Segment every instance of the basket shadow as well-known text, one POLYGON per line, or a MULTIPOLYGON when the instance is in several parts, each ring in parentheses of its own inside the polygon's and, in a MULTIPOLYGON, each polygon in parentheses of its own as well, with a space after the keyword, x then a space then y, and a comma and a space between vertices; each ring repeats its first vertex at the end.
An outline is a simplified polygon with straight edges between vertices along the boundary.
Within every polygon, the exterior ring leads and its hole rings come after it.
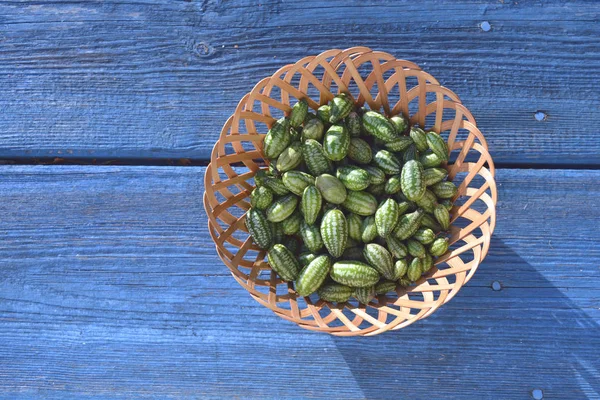
MULTIPOLYGON (((402 397, 415 398, 528 398, 534 389, 540 389, 553 398, 600 398, 600 321, 597 308, 590 304, 590 296, 581 296, 577 304, 572 298, 577 296, 578 291, 556 287, 508 246, 499 237, 493 237, 490 253, 473 278, 456 297, 429 317, 397 332, 391 332, 368 338, 334 338, 335 343, 366 398, 378 399, 402 397), (570 298, 563 292, 568 290, 570 298)), ((586 290, 584 283, 578 293, 586 290)))

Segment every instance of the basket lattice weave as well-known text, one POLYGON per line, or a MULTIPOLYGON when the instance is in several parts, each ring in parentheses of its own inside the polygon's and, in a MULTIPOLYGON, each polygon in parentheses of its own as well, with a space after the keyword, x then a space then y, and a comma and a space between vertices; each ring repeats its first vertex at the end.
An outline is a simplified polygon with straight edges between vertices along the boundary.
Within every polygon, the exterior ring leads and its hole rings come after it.
POLYGON ((433 313, 436 309, 451 299, 473 275, 487 253, 495 223, 496 190, 493 163, 484 137, 477 127, 472 115, 455 94, 412 62, 396 59, 391 55, 361 46, 344 50, 330 50, 286 66, 261 81, 241 99, 234 113, 226 122, 211 155, 211 162, 206 171, 204 200, 209 229, 219 255, 234 277, 256 300, 282 318, 292 321, 304 328, 340 336, 373 335, 402 328, 433 313), (439 258, 434 267, 414 285, 406 288, 398 286, 395 295, 380 295, 366 306, 353 299, 343 304, 328 303, 312 296, 305 298, 297 295, 291 283, 283 282, 265 261, 265 253, 253 244, 245 227, 245 213, 250 207, 249 196, 254 186, 253 177, 260 168, 266 168, 262 152, 262 141, 268 129, 275 120, 291 110, 290 99, 306 98, 313 110, 332 99, 339 92, 349 92, 358 103, 391 115, 401 113, 409 117, 412 123, 439 133, 448 141, 451 161, 447 166, 449 177, 459 187, 456 204, 452 211, 451 246, 447 254, 439 258))

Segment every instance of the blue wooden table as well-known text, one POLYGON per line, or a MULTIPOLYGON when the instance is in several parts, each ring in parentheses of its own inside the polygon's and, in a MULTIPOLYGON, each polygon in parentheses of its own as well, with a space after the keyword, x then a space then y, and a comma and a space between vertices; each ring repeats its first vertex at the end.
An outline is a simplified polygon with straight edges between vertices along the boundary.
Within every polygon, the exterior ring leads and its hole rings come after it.
POLYGON ((0 1, 0 399, 164 398, 517 399, 600 399, 600 3, 592 1, 413 1, 409 2, 353 1, 130 1, 0 1), (221 127, 239 100, 255 83, 283 65, 330 48, 345 48, 362 44, 417 63, 458 94, 477 119, 497 164, 498 220, 489 255, 466 287, 432 316, 405 329, 370 338, 338 338, 306 331, 276 317, 249 297, 220 262, 209 238, 202 201, 204 167, 221 127))

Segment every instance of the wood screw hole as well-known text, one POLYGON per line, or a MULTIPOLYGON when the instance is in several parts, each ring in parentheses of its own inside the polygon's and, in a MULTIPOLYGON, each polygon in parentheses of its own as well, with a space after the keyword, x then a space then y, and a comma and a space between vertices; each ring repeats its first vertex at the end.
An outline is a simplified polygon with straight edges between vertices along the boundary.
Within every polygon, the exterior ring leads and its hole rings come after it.
POLYGON ((540 389, 534 389, 532 392, 532 397, 536 400, 542 400, 543 398, 543 391, 540 389))
POLYGON ((487 32, 491 30, 491 25, 488 21, 484 21, 480 24, 480 28, 485 32, 487 32))

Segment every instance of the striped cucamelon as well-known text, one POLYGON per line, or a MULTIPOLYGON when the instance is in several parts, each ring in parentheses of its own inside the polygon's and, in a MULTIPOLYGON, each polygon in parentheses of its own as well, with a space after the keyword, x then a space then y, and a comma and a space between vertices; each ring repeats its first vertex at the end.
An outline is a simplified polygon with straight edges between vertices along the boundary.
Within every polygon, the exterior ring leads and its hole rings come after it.
POLYGON ((422 197, 415 201, 415 202, 418 206, 424 210, 429 213, 433 213, 434 210, 438 204, 437 199, 434 193, 427 189, 426 189, 422 197))
POLYGON ((303 160, 302 151, 302 146, 299 141, 291 144, 278 156, 276 165, 278 170, 281 172, 285 172, 297 168, 303 160))
POLYGON ((374 243, 369 243, 364 247, 363 251, 363 255, 368 264, 376 270, 387 279, 394 279, 394 267, 392 257, 388 250, 382 246, 378 244, 374 243))
POLYGON ((319 190, 313 185, 308 185, 304 190, 302 195, 301 204, 301 211, 304 217, 304 221, 308 224, 314 224, 316 220, 321 209, 322 203, 322 196, 319 190))
POLYGON ((372 194, 362 191, 348 191, 347 195, 345 199, 342 204, 345 209, 349 211, 362 216, 366 216, 373 215, 376 211, 378 204, 376 198, 372 194))
POLYGON ((292 108, 290 115, 290 127, 296 128, 300 126, 305 120, 308 113, 308 102, 304 99, 300 99, 292 108))
POLYGON ((363 221, 361 227, 361 238, 364 243, 369 243, 373 241, 377 236, 377 230, 376 226, 375 217, 371 215, 366 217, 363 221))
POLYGON ((400 152, 404 151, 410 146, 414 143, 411 137, 407 136, 401 136, 391 141, 386 143, 385 146, 387 149, 396 152, 400 152))
POLYGON ((425 257, 426 251, 425 247, 418 241, 413 239, 409 239, 406 243, 408 251, 411 256, 421 258, 425 257))
POLYGON ((436 207, 434 211, 434 215, 436 219, 442 228, 444 230, 448 230, 450 223, 450 215, 448 211, 445 206, 440 204, 436 207))
POLYGON ((372 161, 372 150, 370 146, 367 142, 362 139, 354 137, 356 138, 351 138, 347 154, 348 158, 360 164, 366 164, 372 161))
POLYGON ((263 249, 268 249, 273 242, 273 233, 272 228, 263 212, 259 210, 251 209, 247 211, 245 225, 257 246, 263 249))
POLYGON ((364 304, 368 304, 375 296, 375 287, 374 285, 372 286, 365 287, 361 288, 358 288, 354 289, 354 293, 353 295, 360 303, 364 304))
POLYGON ((318 118, 309 118, 304 125, 302 132, 302 137, 304 140, 311 139, 321 141, 323 137, 325 127, 323 122, 318 118))
POLYGON ((345 93, 341 93, 333 98, 331 102, 330 108, 330 112, 329 123, 334 124, 348 116, 352 110, 354 103, 351 97, 345 93))
POLYGON ((435 239, 436 238, 435 234, 432 229, 428 228, 421 228, 417 230, 417 231, 412 237, 412 239, 416 240, 422 244, 426 245, 432 243, 435 239))
POLYGON ((324 216, 321 223, 320 230, 321 236, 324 244, 329 253, 335 258, 340 258, 345 249, 348 236, 348 228, 345 216, 344 216, 343 212, 337 209, 334 209, 327 212, 324 216))
POLYGON ((276 200, 267 208, 266 213, 267 219, 272 222, 281 222, 292 214, 296 208, 298 203, 298 197, 292 194, 290 194, 276 200))
POLYGON ((300 271, 298 278, 296 282, 295 288, 299 295, 304 296, 308 296, 316 291, 321 286, 328 276, 331 266, 331 261, 329 257, 325 255, 317 257, 313 260, 300 271))
POLYGON ((392 175, 386 182, 384 188, 385 193, 389 194, 393 194, 398 193, 401 189, 401 175, 399 174, 395 174, 397 175, 392 175))
POLYGON ((363 125, 366 132, 375 137, 385 142, 388 142, 398 137, 398 135, 392 123, 384 116, 376 112, 372 111, 366 111, 362 117, 363 125))
POLYGON ((265 181, 266 179, 269 175, 267 170, 261 169, 262 170, 258 170, 254 176, 254 180, 257 187, 260 187, 265 185, 265 181))
POLYGON ((269 263, 275 272, 285 281, 290 281, 295 280, 298 275, 300 267, 298 260, 294 256, 291 251, 281 244, 275 244, 267 253, 269 263))
POLYGON ((442 162, 448 160, 448 147, 446 143, 440 135, 435 132, 430 131, 426 133, 426 139, 428 146, 432 151, 442 162))
POLYGON ((416 281, 421 277, 422 273, 422 268, 420 258, 414 258, 410 263, 407 272, 406 276, 412 281, 416 281))
POLYGON ((281 223, 270 223, 270 225, 272 229, 273 243, 282 243, 285 237, 281 223))
POLYGON ((444 199, 439 202, 439 204, 443 205, 449 212, 453 207, 454 205, 453 203, 450 199, 444 199))
POLYGON ((340 124, 330 126, 326 133, 323 140, 323 149, 327 158, 333 161, 339 161, 345 158, 347 154, 350 143, 350 136, 345 126, 340 124))
POLYGON ((343 203, 347 196, 347 191, 343 183, 337 178, 332 175, 328 174, 322 174, 316 178, 315 185, 319 190, 324 199, 329 202, 335 204, 339 204, 343 203))
POLYGON ((384 294, 395 291, 397 286, 397 283, 393 281, 389 280, 382 280, 375 285, 375 293, 378 295, 384 294))
MULTIPOLYGON (((391 122, 397 134, 402 134, 405 132, 409 125, 408 120, 402 115, 397 115, 390 118, 390 122, 391 122)), ((398 151, 400 150, 395 150, 398 151)))
POLYGON ((435 184, 430 187, 432 191, 438 198, 445 199, 451 198, 456 195, 457 191, 457 187, 454 183, 447 181, 443 181, 445 182, 440 182, 435 184))
POLYGON ((438 222, 429 214, 424 214, 421 219, 420 224, 421 227, 425 228, 429 228, 435 232, 440 232, 442 229, 438 222))
POLYGON ((320 298, 326 301, 342 303, 347 301, 351 297, 354 292, 354 289, 348 286, 337 283, 329 283, 322 286, 317 292, 320 298))
POLYGON ((415 145, 414 144, 409 146, 408 146, 402 155, 402 160, 405 164, 406 162, 414 160, 418 160, 418 152, 415 145))
POLYGON ((385 193, 385 189, 386 183, 381 183, 383 184, 372 184, 368 187, 366 191, 371 194, 375 196, 380 196, 384 194, 385 193))
POLYGON ((412 160, 406 163, 402 168, 401 179, 402 192, 409 200, 414 201, 419 200, 423 195, 425 193, 426 187, 423 181, 423 167, 418 161, 412 160))
POLYGON ((361 237, 362 227, 362 218, 358 215, 353 213, 349 213, 346 217, 348 228, 348 237, 358 241, 362 241, 362 235, 361 237))
POLYGON ((369 165, 361 166, 361 168, 365 170, 369 175, 370 183, 373 184, 382 184, 386 182, 386 179, 385 172, 379 168, 375 166, 369 165))
POLYGON ((408 251, 404 243, 392 235, 391 235, 386 238, 387 249, 391 252, 392 256, 396 258, 401 259, 407 256, 408 251))
POLYGON ((282 229, 285 235, 294 235, 298 233, 300 228, 300 225, 303 220, 303 215, 298 211, 296 211, 287 218, 281 222, 282 229))
POLYGON ((303 267, 307 265, 311 262, 318 257, 316 254, 309 252, 304 252, 306 253, 301 253, 297 258, 301 266, 303 266, 303 267))
POLYGON ((421 128, 417 127, 411 127, 410 132, 410 136, 413 140, 415 144, 416 148, 419 152, 423 152, 427 150, 428 148, 428 144, 425 133, 421 128))
POLYGON ((331 111, 329 105, 321 105, 317 110, 317 117, 324 123, 329 124, 330 115, 331 111))
POLYGON ((358 167, 349 165, 347 166, 343 166, 338 168, 336 174, 337 178, 342 182, 347 189, 356 191, 360 191, 367 188, 370 183, 370 176, 368 172, 358 167))
POLYGON ((271 189, 276 195, 281 196, 289 193, 290 192, 283 182, 282 179, 271 176, 269 176, 265 178, 264 182, 264 186, 265 186, 271 189))
POLYGON ((385 238, 391 234, 393 230, 397 223, 400 216, 398 205, 393 199, 389 198, 380 205, 375 214, 375 221, 378 234, 382 237, 385 238))
POLYGON ((272 125, 264 139, 264 153, 267 158, 274 159, 278 157, 284 149, 288 147, 291 141, 290 128, 289 120, 283 116, 272 125))
POLYGON ((428 253, 426 253, 424 258, 421 259, 421 266, 424 273, 430 270, 433 266, 433 260, 432 256, 428 253))
POLYGON ((426 168, 423 173, 423 180, 426 186, 430 186, 437 183, 441 181, 447 177, 448 173, 444 168, 426 168))
POLYGON ((357 138, 361 135, 362 125, 361 118, 357 112, 351 111, 346 118, 346 124, 349 133, 352 138, 357 138))
POLYGON ((401 173, 401 164, 399 160, 392 152, 385 150, 380 150, 373 156, 373 161, 381 170, 390 175, 397 174, 401 173))
POLYGON ((405 276, 408 270, 408 262, 403 258, 398 260, 397 260, 394 265, 394 279, 392 279, 397 281, 397 280, 405 276))
POLYGON ((347 260, 349 261, 339 261, 333 264, 330 275, 333 280, 344 285, 352 287, 365 287, 373 285, 379 280, 380 276, 376 270, 367 264, 359 261, 347 260))
POLYGON ((406 276, 399 279, 398 282, 400 286, 405 287, 411 286, 411 280, 407 277, 406 276))
POLYGON ((256 187, 252 192, 250 197, 251 207, 260 210, 265 210, 271 203, 273 199, 273 194, 272 190, 264 186, 256 187))
POLYGON ((326 156, 321 143, 313 139, 306 139, 302 148, 304 160, 308 169, 312 175, 316 176, 331 171, 333 167, 331 161, 326 156))
POLYGON ((309 250, 314 253, 318 252, 322 249, 324 244, 320 232, 319 227, 314 224, 307 224, 306 222, 302 222, 300 228, 300 234, 304 243, 309 250))
POLYGON ((416 233, 419 227, 419 223, 425 214, 422 210, 418 209, 412 213, 402 215, 399 220, 395 228, 393 233, 398 239, 403 240, 407 239, 416 233))
POLYGON ((314 185, 315 178, 311 175, 304 172, 298 171, 286 171, 282 176, 282 181, 286 188, 291 192, 301 197, 306 187, 310 185, 314 185))
POLYGON ((426 152, 420 156, 419 160, 424 167, 425 168, 439 167, 442 163, 442 160, 435 154, 431 152, 426 152))
POLYGON ((438 238, 430 245, 429 249, 429 253, 433 256, 440 256, 447 252, 449 246, 448 241, 446 238, 438 238))

